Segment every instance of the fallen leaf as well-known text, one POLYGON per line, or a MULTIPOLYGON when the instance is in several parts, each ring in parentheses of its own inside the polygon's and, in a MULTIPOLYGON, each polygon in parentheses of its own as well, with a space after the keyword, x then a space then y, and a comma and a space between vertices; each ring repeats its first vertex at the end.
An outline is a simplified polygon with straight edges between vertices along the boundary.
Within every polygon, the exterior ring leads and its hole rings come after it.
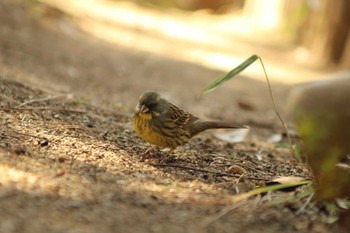
POLYGON ((283 184, 297 182, 304 180, 305 180, 305 178, 293 176, 281 176, 283 177, 278 177, 273 179, 272 181, 271 179, 271 182, 280 183, 278 184, 283 184))
POLYGON ((249 129, 236 129, 238 130, 233 130, 229 132, 225 133, 215 133, 214 136, 219 139, 227 142, 234 143, 240 142, 244 141, 249 132, 249 129))
MULTIPOLYGON (((273 179, 269 182, 266 183, 267 186, 274 185, 275 185, 282 184, 280 185, 287 184, 296 183, 300 182, 305 181, 305 178, 292 176, 284 176, 280 177, 277 177, 273 179)), ((279 190, 289 192, 294 190, 301 185, 297 185, 295 186, 289 187, 281 189, 279 190)))
POLYGON ((348 199, 344 198, 337 198, 336 201, 337 206, 342 209, 346 209, 346 210, 350 208, 350 201, 348 199))
POLYGON ((281 141, 283 137, 282 134, 274 134, 270 136, 267 140, 268 143, 276 143, 281 141))
POLYGON ((226 171, 228 173, 235 174, 239 174, 241 175, 247 173, 247 171, 243 168, 237 165, 233 165, 229 167, 226 171))

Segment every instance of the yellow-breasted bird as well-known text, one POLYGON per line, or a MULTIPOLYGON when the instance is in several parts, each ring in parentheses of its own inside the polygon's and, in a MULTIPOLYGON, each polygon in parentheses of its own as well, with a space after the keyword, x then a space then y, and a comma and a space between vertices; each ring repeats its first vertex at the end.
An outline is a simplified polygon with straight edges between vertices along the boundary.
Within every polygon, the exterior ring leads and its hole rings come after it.
POLYGON ((248 127, 238 123, 221 121, 202 121, 197 117, 179 108, 162 97, 156 92, 151 90, 143 93, 140 98, 135 110, 135 113, 133 117, 133 125, 136 132, 143 140, 160 147, 168 147, 173 149, 180 145, 187 143, 192 137, 199 133, 209 129, 226 128, 246 128, 248 127))

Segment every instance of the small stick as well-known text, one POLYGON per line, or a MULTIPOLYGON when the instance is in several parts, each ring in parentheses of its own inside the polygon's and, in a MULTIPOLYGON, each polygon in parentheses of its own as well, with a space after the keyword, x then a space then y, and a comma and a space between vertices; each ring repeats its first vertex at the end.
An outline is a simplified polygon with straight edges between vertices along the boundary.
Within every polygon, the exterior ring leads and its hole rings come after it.
POLYGON ((11 98, 1 94, 0 93, 0 97, 10 102, 17 103, 15 104, 19 104, 21 103, 11 98))
POLYGON ((13 110, 18 111, 22 110, 25 111, 29 111, 44 110, 48 110, 64 112, 82 113, 87 113, 87 111, 83 110, 65 109, 61 108, 47 107, 33 107, 17 108, 18 107, 12 108, 7 108, 1 107, 0 110, 9 111, 13 110))
POLYGON ((6 134, 13 137, 17 137, 18 139, 18 136, 11 134, 14 133, 18 135, 26 136, 35 138, 39 139, 43 139, 43 140, 47 138, 43 137, 42 137, 30 134, 20 132, 14 131, 13 131, 9 133, 4 133, 6 134))
MULTIPOLYGON (((240 174, 231 174, 224 172, 211 171, 209 170, 199 168, 191 167, 183 165, 175 164, 150 164, 150 165, 158 167, 167 167, 180 168, 180 169, 196 171, 206 173, 214 174, 218 176, 226 176, 233 177, 241 179, 242 178, 240 174)), ((246 177, 246 178, 254 180, 265 181, 269 181, 268 179, 252 177, 246 177)))
POLYGON ((312 193, 307 199, 303 205, 297 210, 295 214, 298 215, 304 211, 307 206, 308 206, 312 199, 314 195, 314 193, 312 193))
POLYGON ((49 100, 57 99, 62 97, 64 96, 50 96, 48 97, 42 98, 30 100, 24 102, 14 107, 17 108, 27 105, 28 104, 29 104, 37 102, 41 102, 49 100))

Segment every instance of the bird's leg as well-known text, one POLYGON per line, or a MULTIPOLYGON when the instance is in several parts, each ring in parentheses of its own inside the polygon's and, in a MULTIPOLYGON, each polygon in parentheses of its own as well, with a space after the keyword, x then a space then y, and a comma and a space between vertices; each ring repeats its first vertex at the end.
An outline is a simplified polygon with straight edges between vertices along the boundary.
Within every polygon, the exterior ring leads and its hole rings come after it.
POLYGON ((162 164, 166 162, 168 161, 166 160, 169 160, 173 154, 173 152, 175 149, 173 148, 171 149, 165 153, 161 155, 163 156, 160 157, 160 161, 159 159, 158 164, 162 164))
POLYGON ((151 147, 144 152, 140 154, 140 156, 142 159, 142 161, 150 157, 150 155, 154 152, 159 150, 160 149, 156 146, 152 146, 154 147, 151 147))
POLYGON ((144 154, 151 154, 153 152, 158 151, 158 147, 157 146, 153 146, 151 147, 144 152, 144 154))

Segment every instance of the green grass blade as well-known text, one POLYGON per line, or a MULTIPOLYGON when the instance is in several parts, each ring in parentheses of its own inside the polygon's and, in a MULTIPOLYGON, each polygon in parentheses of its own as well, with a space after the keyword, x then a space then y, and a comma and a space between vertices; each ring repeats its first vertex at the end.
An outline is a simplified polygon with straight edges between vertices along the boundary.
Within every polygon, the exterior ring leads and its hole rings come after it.
POLYGON ((221 85, 225 82, 229 80, 244 70, 259 58, 257 55, 253 55, 247 59, 238 66, 223 76, 219 78, 210 84, 201 91, 200 95, 207 93, 215 89, 221 85))
POLYGON ((232 201, 235 202, 243 200, 256 195, 270 191, 274 191, 286 188, 297 186, 304 185, 312 183, 312 181, 310 180, 305 180, 301 181, 284 184, 279 184, 261 187, 247 192, 245 193, 239 194, 235 196, 233 196, 232 201))

